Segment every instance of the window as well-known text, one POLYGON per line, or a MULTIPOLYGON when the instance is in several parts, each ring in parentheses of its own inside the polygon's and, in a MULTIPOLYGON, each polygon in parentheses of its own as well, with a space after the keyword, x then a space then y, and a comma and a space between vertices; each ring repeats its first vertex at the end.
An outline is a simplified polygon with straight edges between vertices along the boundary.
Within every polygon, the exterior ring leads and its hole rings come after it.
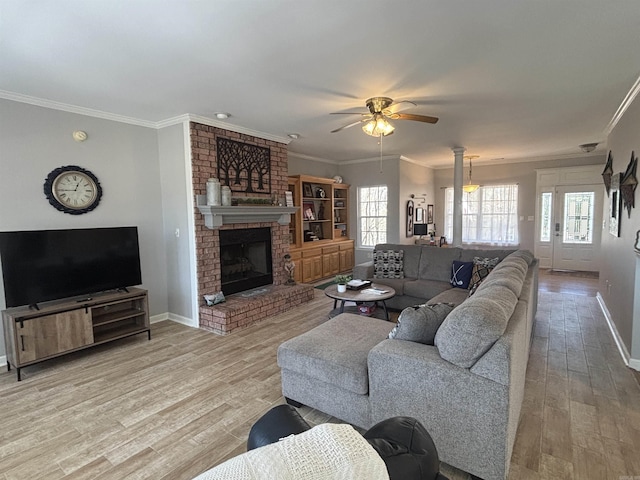
MULTIPOLYGON (((518 244, 518 228, 517 217, 518 207, 517 203, 518 189, 517 185, 482 186, 473 193, 463 193, 462 202, 462 243, 476 243, 510 245, 518 244)), ((453 221, 453 188, 447 188, 445 192, 445 235, 448 239, 452 239, 453 221)))
POLYGON ((552 205, 553 199, 553 192, 544 192, 541 194, 540 223, 541 221, 540 230, 540 242, 550 242, 551 240, 552 205))
POLYGON ((373 187, 358 187, 358 198, 360 233, 360 246, 365 247, 373 247, 379 243, 386 243, 387 237, 387 186, 375 186, 373 187))
POLYGON ((594 192, 579 192, 577 193, 566 193, 564 210, 565 212, 565 227, 563 243, 573 243, 592 244, 592 237, 594 210, 594 192))

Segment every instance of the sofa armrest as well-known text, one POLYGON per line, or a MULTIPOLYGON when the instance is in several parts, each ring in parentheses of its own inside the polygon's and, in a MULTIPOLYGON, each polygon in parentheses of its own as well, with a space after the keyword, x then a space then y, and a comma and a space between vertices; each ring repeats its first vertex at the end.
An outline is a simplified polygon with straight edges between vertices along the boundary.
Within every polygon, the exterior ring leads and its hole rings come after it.
POLYGON ((374 274, 374 268, 373 261, 369 261, 361 264, 356 265, 353 270, 353 274, 352 275, 354 279, 360 279, 364 280, 368 279, 373 278, 374 274))

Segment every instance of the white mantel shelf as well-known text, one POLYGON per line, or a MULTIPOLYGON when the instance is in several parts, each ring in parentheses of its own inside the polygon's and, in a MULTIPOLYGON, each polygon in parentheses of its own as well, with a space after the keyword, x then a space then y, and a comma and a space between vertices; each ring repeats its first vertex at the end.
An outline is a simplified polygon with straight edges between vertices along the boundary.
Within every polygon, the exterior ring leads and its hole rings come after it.
POLYGON ((205 217, 205 227, 212 229, 216 229, 224 225, 241 223, 276 222, 282 225, 286 225, 290 223, 291 219, 291 214, 295 213, 298 207, 270 206, 271 205, 249 206, 245 205, 241 206, 216 206, 206 205, 206 196, 202 195, 197 195, 197 206, 199 210, 205 217))

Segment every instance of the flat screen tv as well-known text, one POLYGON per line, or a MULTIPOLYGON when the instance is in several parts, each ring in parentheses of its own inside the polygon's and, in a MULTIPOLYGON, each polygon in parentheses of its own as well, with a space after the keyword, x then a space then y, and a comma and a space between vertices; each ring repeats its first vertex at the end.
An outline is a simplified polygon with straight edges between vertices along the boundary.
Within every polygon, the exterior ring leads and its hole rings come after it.
POLYGON ((417 235, 422 236, 427 235, 428 231, 428 225, 426 224, 414 224, 414 235, 417 235))
POLYGON ((116 227, 108 228, 0 232, 0 251, 6 308, 27 305, 36 305, 41 302, 89 294, 142 284, 137 227, 116 227))

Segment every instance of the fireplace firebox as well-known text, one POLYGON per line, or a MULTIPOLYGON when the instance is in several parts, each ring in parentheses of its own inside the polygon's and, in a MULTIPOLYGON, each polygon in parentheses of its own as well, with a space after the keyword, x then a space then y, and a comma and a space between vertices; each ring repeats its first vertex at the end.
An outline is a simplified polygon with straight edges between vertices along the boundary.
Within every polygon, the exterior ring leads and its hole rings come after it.
POLYGON ((250 228, 247 229, 220 230, 221 288, 224 294, 228 295, 248 290, 273 283, 271 233, 270 228, 250 228))

